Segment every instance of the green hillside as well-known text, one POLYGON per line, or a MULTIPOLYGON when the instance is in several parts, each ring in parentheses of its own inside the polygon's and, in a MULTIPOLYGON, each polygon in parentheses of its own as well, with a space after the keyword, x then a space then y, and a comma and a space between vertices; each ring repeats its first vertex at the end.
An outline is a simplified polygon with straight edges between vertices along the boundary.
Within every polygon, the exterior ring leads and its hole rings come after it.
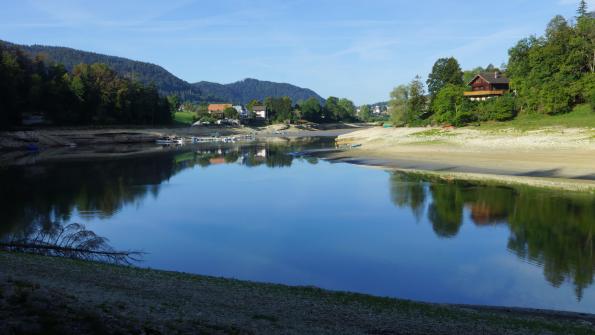
POLYGON ((202 81, 194 84, 189 83, 175 76, 159 65, 137 61, 121 57, 106 55, 64 47, 37 45, 19 45, 8 42, 0 41, 2 43, 20 48, 29 54, 32 58, 39 54, 44 55, 50 63, 62 63, 69 72, 80 63, 90 64, 95 63, 103 63, 120 75, 138 80, 145 84, 154 84, 162 95, 178 95, 183 101, 206 102, 229 102, 245 104, 254 99, 263 101, 265 97, 275 97, 288 96, 295 102, 313 97, 321 102, 325 101, 319 95, 310 89, 302 88, 286 83, 278 83, 253 79, 246 79, 228 84, 222 84, 202 81))

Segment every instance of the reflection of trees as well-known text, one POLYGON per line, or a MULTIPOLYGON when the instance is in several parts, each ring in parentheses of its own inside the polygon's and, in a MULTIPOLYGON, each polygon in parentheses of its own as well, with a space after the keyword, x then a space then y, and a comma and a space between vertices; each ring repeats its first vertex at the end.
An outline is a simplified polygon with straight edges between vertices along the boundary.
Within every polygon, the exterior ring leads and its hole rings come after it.
POLYGON ((398 207, 409 206, 418 217, 425 213, 425 204, 430 198, 427 210, 427 216, 436 234, 442 237, 455 237, 463 222, 464 208, 469 209, 471 221, 476 225, 499 224, 507 224, 511 233, 507 247, 519 257, 543 266, 546 279, 556 287, 570 279, 573 283, 579 300, 585 288, 592 284, 595 276, 595 248, 593 241, 595 222, 595 196, 584 194, 570 194, 528 187, 510 187, 481 185, 460 181, 450 181, 400 173, 391 174, 390 187, 392 200, 398 207))
POLYGON ((8 233, 25 233, 29 230, 41 227, 49 229, 54 225, 69 221, 73 211, 77 210, 85 215, 93 215, 101 217, 109 217, 128 204, 141 201, 147 194, 158 195, 160 184, 180 171, 197 165, 202 166, 240 162, 248 166, 263 165, 274 167, 290 166, 292 161, 291 151, 302 151, 304 148, 328 145, 327 141, 305 140, 279 144, 264 144, 200 146, 200 150, 190 147, 183 151, 168 151, 152 155, 104 160, 56 162, 50 162, 37 165, 10 167, 0 170, 0 210, 4 219, 0 226, 0 238, 8 233))
MULTIPOLYGON (((196 164, 204 167, 215 164, 226 164, 238 162, 245 166, 252 167, 263 165, 273 168, 287 167, 291 167, 294 157, 289 153, 303 151, 307 149, 327 147, 334 144, 333 139, 323 139, 311 138, 279 143, 267 142, 245 145, 241 144, 237 145, 217 144, 202 148, 196 151, 196 155, 191 159, 194 159, 196 164)), ((317 164, 318 160, 312 157, 309 157, 304 160, 311 164, 317 164)), ((300 160, 305 158, 299 158, 300 160)))
POLYGON ((68 162, 46 163, 39 165, 9 168, 0 172, 0 210, 3 214, 4 224, 0 229, 0 235, 15 229, 22 230, 39 225, 48 228, 56 222, 69 220, 72 213, 75 209, 81 212, 92 213, 101 216, 111 216, 125 205, 139 200, 148 194, 158 194, 160 182, 171 177, 175 169, 175 163, 171 153, 144 157, 122 159, 78 162, 68 162))
POLYGON ((423 214, 424 206, 426 199, 426 182, 421 178, 417 176, 398 173, 391 174, 390 191, 393 203, 399 207, 409 206, 413 211, 418 220, 423 214))
POLYGON ((439 237, 452 237, 457 235, 462 224, 463 210, 464 201, 462 191, 457 188, 453 188, 446 184, 435 184, 430 187, 432 195, 432 202, 428 211, 428 218, 432 223, 434 231, 439 237))
POLYGON ((583 290, 593 283, 595 262, 593 238, 595 225, 595 197, 586 195, 561 196, 547 192, 540 192, 530 189, 525 192, 519 194, 516 200, 516 210, 509 215, 509 224, 512 234, 508 247, 521 257, 543 265, 546 278, 553 285, 557 287, 566 279, 572 278, 578 299, 582 297, 583 290))

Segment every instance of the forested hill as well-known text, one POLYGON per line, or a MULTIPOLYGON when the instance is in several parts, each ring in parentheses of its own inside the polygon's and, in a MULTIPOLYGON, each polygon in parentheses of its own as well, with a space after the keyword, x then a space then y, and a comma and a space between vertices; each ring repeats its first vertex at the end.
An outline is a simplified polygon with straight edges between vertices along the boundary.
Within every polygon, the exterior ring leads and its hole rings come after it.
MULTIPOLYGON (((162 94, 166 95, 175 94, 186 100, 200 100, 201 94, 188 83, 178 78, 160 66, 154 64, 132 60, 120 57, 106 55, 63 47, 36 45, 12 45, 18 47, 33 56, 40 54, 46 55, 48 61, 63 64, 69 72, 77 65, 81 63, 91 64, 94 63, 104 63, 117 73, 123 76, 136 79, 146 84, 154 83, 162 94)), ((12 43, 2 42, 10 45, 12 43)))
POLYGON ((237 103, 246 104, 254 99, 262 101, 267 97, 274 97, 289 96, 293 102, 304 101, 312 97, 323 103, 324 99, 315 92, 309 89, 299 87, 285 83, 279 83, 264 81, 249 78, 240 81, 228 84, 220 84, 202 81, 192 85, 199 89, 206 98, 217 98, 225 101, 229 101, 237 103))
POLYGON ((183 101, 206 102, 223 102, 246 103, 254 99, 261 100, 268 96, 275 97, 288 96, 295 102, 313 97, 322 102, 323 100, 320 96, 311 90, 284 83, 278 83, 248 79, 229 84, 222 84, 207 82, 202 82, 191 84, 175 76, 159 65, 127 59, 122 57, 112 56, 63 47, 36 45, 18 45, 0 40, 0 43, 4 43, 21 49, 33 56, 40 54, 46 55, 49 62, 61 63, 70 71, 78 64, 104 63, 117 73, 123 76, 136 79, 146 84, 154 83, 160 92, 165 95, 178 95, 183 101))

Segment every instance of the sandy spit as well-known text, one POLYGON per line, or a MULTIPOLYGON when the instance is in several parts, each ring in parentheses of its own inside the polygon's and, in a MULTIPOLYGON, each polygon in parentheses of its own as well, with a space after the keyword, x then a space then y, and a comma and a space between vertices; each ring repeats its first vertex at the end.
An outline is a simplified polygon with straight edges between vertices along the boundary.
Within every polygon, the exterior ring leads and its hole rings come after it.
POLYGON ((557 129, 551 128, 527 132, 508 130, 493 132, 481 131, 467 128, 450 130, 438 128, 380 128, 376 127, 352 132, 337 137, 337 144, 346 149, 326 155, 328 159, 372 166, 378 166, 406 171, 425 171, 454 178, 496 180, 540 186, 578 190, 588 190, 595 191, 595 129, 557 129), (360 145, 354 148, 350 148, 354 144, 360 145))

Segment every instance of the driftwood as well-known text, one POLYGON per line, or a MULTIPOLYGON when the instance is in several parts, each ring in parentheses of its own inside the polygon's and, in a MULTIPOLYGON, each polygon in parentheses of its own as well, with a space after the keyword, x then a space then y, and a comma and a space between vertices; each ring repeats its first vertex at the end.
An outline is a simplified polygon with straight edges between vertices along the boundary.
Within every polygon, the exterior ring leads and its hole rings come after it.
POLYGON ((125 264, 129 265, 140 261, 143 253, 136 251, 115 251, 109 245, 107 239, 96 235, 93 231, 87 230, 83 224, 73 223, 64 226, 59 224, 54 225, 51 229, 38 228, 26 236, 19 236, 13 235, 0 240, 0 249, 9 251, 24 252, 46 255, 98 261, 119 264, 125 264))

